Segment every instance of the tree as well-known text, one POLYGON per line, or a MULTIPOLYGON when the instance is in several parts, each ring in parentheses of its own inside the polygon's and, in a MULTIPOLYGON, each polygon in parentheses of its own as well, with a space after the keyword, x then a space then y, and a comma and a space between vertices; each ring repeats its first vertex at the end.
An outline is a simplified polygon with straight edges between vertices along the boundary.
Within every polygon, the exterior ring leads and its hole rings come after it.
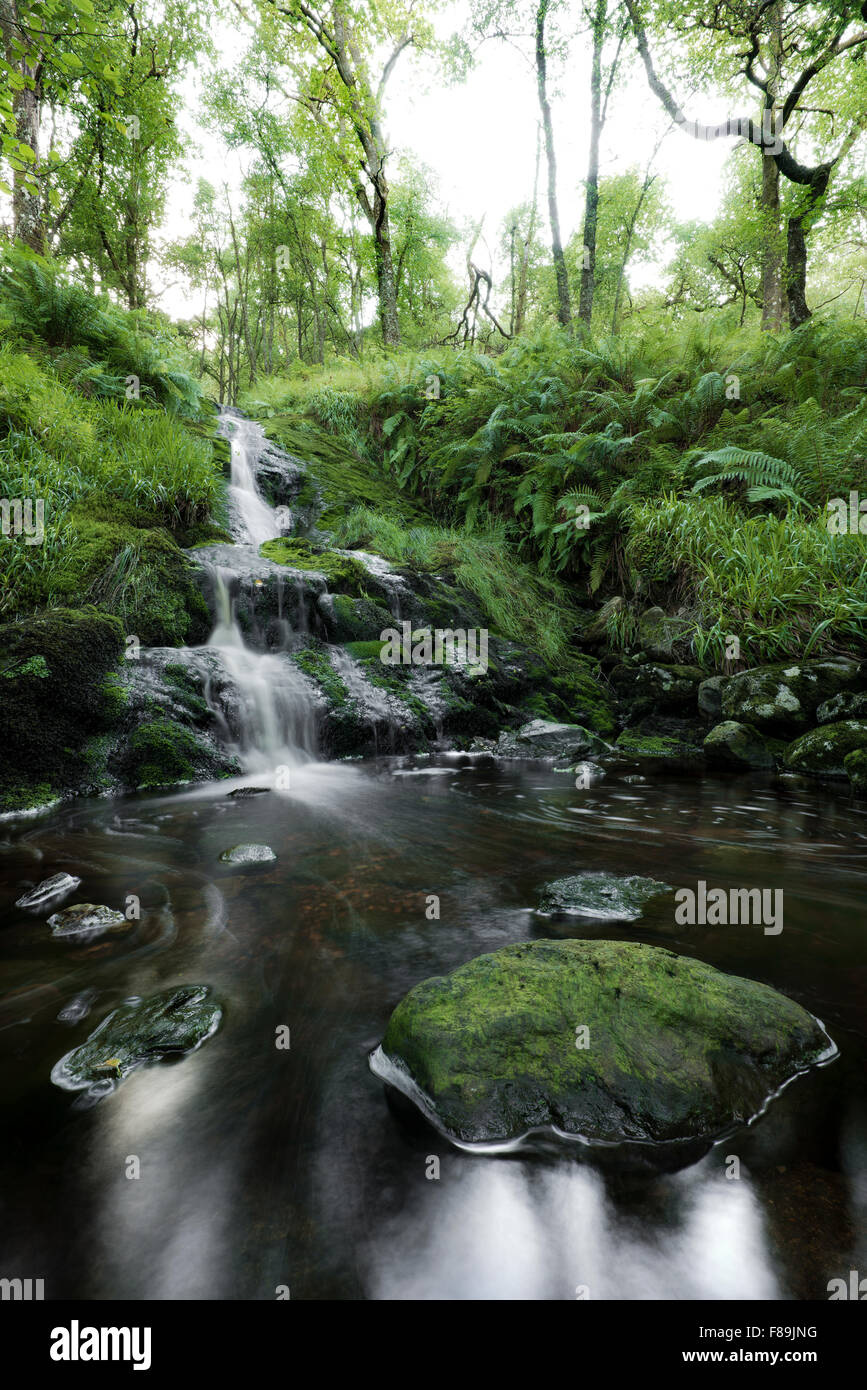
POLYGON ((612 0, 596 0, 591 20, 592 49, 590 93, 590 132, 583 226, 583 247, 578 316, 587 327, 591 325, 595 284, 596 249, 599 193, 599 166, 601 137, 607 118, 608 106, 618 71, 628 23, 621 17, 614 25, 616 47, 608 66, 607 77, 604 72, 604 48, 612 30, 612 0))
POLYGON ((779 328, 787 301, 790 327, 796 327, 810 316, 806 295, 808 237, 821 212, 832 175, 839 168, 867 126, 867 79, 858 57, 867 45, 861 0, 829 0, 815 9, 797 0, 734 0, 724 6, 708 0, 687 16, 669 0, 657 0, 651 16, 658 29, 672 29, 686 38, 697 75, 704 77, 722 74, 727 90, 740 92, 743 85, 757 97, 761 119, 743 116, 713 125, 687 121, 668 84, 660 77, 653 60, 639 0, 625 0, 650 87, 674 122, 696 139, 712 140, 738 134, 761 153, 763 160, 763 207, 766 248, 763 276, 763 327, 779 328), (847 127, 831 157, 814 163, 801 162, 782 137, 796 123, 795 138, 806 129, 821 144, 833 130, 835 118, 847 127), (796 193, 787 212, 784 256, 781 245, 779 182, 781 175, 796 193), (817 90, 827 105, 817 109, 803 105, 809 89, 817 90), (841 88, 844 63, 851 81, 841 88))
POLYGON ((351 5, 348 0, 332 0, 327 10, 301 0, 285 5, 279 0, 257 0, 261 12, 277 14, 291 37, 281 55, 292 69, 297 86, 291 94, 329 139, 335 160, 341 166, 368 223, 373 242, 382 337, 386 347, 400 343, 387 169, 390 151, 384 128, 384 99, 388 82, 401 55, 409 47, 434 48, 430 25, 415 15, 412 0, 393 0, 389 5, 351 5), (373 53, 384 47, 388 53, 376 76, 373 70, 373 53))

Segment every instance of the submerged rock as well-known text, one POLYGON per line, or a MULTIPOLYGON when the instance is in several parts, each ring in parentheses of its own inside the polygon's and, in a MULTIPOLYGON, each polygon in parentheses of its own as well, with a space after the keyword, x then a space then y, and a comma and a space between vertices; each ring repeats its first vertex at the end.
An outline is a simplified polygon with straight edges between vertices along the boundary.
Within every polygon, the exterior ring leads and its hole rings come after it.
POLYGON ((764 739, 755 727, 735 721, 726 721, 715 726, 704 740, 703 747, 709 761, 735 769, 769 770, 774 768, 775 760, 764 739))
POLYGON ((597 921, 634 921, 642 916, 645 903, 651 898, 669 890, 669 885, 656 880, 635 875, 619 877, 600 872, 587 871, 546 884, 538 909, 539 914, 554 916, 564 915, 575 916, 597 921))
POLYGON ((239 844, 222 852, 219 857, 221 862, 239 865, 276 861, 277 856, 270 846, 259 844, 239 844))
POLYGON ((123 913, 103 905, 82 903, 73 905, 54 914, 48 918, 48 923, 55 936, 97 935, 129 928, 132 924, 123 913))
POLYGON ((220 1005, 208 999, 209 987, 188 985, 167 990, 137 1001, 128 1001, 108 1015, 84 1043, 64 1056, 52 1069, 51 1080, 64 1090, 79 1090, 99 1086, 99 1094, 109 1092, 133 1070, 147 1063, 185 1054, 195 1050, 216 1031, 222 1016, 220 1005))
POLYGON ((828 777, 846 777, 845 758, 855 750, 867 746, 867 720, 845 720, 809 731, 793 742, 784 753, 784 764, 789 770, 828 777))
POLYGON ((728 680, 722 693, 722 713, 726 719, 750 724, 761 730, 806 729, 820 705, 842 690, 851 688, 859 683, 859 667, 857 663, 840 659, 809 662, 781 663, 740 672, 728 680))
POLYGON ((80 885, 81 879, 66 873, 58 873, 41 882, 16 901, 15 906, 22 908, 38 908, 72 891, 80 885))
POLYGON ((725 974, 704 963, 644 944, 603 941, 545 941, 511 946, 477 958, 444 977, 435 977, 415 986, 394 1011, 381 1046, 370 1061, 375 1072, 407 1094, 453 1139, 467 1143, 505 1143, 544 1126, 591 1141, 673 1142, 718 1135, 754 1117, 781 1086, 810 1065, 833 1056, 834 1047, 817 1020, 795 1002, 760 983, 725 974))

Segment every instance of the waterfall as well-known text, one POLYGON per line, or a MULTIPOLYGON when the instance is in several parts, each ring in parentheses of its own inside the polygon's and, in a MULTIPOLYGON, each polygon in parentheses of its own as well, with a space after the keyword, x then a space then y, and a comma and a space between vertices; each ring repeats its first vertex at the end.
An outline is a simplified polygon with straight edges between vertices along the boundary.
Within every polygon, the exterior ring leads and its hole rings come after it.
POLYGON ((230 437, 231 453, 231 472, 228 492, 232 533, 237 542, 258 547, 265 541, 279 537, 280 531, 275 512, 262 497, 256 482, 255 465, 265 440, 264 433, 260 425, 244 417, 226 412, 221 419, 232 424, 233 431, 230 437))
MULTIPOLYGON (((315 708, 312 687, 285 651, 259 651, 247 644, 236 617, 233 591, 238 575, 231 565, 232 547, 223 547, 221 557, 228 563, 211 566, 216 620, 207 647, 217 654, 236 695, 229 743, 246 772, 273 776, 278 786, 288 769, 310 761, 316 754, 315 708)), ((225 411, 220 424, 231 428, 230 524, 240 562, 258 553, 260 544, 281 534, 275 511, 262 496, 256 481, 255 465, 267 440, 260 424, 225 411)), ((291 643, 292 630, 287 621, 284 625, 283 646, 291 643)), ((206 692, 212 707, 225 702, 214 700, 212 680, 206 692)))

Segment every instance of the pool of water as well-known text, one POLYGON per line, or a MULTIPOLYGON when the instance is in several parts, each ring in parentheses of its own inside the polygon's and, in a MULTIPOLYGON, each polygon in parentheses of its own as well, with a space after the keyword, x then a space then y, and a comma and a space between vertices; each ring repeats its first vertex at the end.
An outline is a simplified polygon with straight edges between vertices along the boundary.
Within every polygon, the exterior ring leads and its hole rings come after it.
POLYGON ((627 780, 614 774, 588 791, 549 768, 453 756, 296 767, 288 790, 233 800, 231 782, 160 796, 72 803, 42 818, 0 825, 0 1044, 4 1140, 0 1149, 0 1276, 44 1278, 47 1298, 273 1299, 288 1288, 293 1299, 500 1298, 560 1299, 823 1298, 829 1281, 867 1263, 867 806, 811 788, 740 780, 627 780), (677 926, 671 895, 653 901, 640 923, 619 927, 572 924, 567 933, 657 943, 780 988, 820 1018, 841 1051, 837 1060, 798 1079, 752 1124, 676 1174, 602 1171, 583 1153, 554 1151, 494 1157, 458 1151, 388 1096, 367 1063, 398 1000, 416 982, 511 942, 554 934, 532 911, 545 881, 587 869, 650 875, 674 886, 784 888, 784 930, 772 936, 755 926, 677 926), (200 1050, 177 1062, 140 1069, 97 1105, 52 1085, 51 1068, 125 998, 184 983, 207 983, 225 1006, 221 1028, 200 1050), (44 918, 13 906, 25 887, 62 870, 83 879, 71 900, 122 906, 131 894, 141 901, 141 917, 123 936, 54 940, 44 918), (246 840, 271 844, 277 862, 244 871, 218 863, 221 850, 246 840), (439 920, 427 916, 430 894, 439 897, 439 920), (78 1021, 58 1018, 77 999, 78 1021))

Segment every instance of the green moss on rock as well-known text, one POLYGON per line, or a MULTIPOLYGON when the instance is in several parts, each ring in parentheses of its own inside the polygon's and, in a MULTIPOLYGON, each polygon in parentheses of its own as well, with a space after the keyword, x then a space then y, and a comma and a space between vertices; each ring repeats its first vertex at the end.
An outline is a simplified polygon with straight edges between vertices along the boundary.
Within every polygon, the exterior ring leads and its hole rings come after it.
POLYGON ((450 974, 421 982, 399 1003, 389 1022, 380 1052, 398 1071, 388 1073, 399 1085, 405 1077, 426 1097, 439 1124, 453 1137, 464 1142, 506 1142, 544 1125, 597 1141, 674 1141, 716 1135, 750 1119, 782 1084, 826 1053, 830 1043, 816 1020, 799 1005, 765 985, 722 973, 702 962, 640 943, 568 940, 514 945, 475 959, 450 974), (575 1044, 585 1027, 587 1047, 575 1044))
POLYGON ((845 764, 846 757, 855 750, 867 746, 867 720, 845 720, 808 731, 789 746, 784 756, 784 764, 790 770, 816 775, 842 777, 847 775, 845 764))

